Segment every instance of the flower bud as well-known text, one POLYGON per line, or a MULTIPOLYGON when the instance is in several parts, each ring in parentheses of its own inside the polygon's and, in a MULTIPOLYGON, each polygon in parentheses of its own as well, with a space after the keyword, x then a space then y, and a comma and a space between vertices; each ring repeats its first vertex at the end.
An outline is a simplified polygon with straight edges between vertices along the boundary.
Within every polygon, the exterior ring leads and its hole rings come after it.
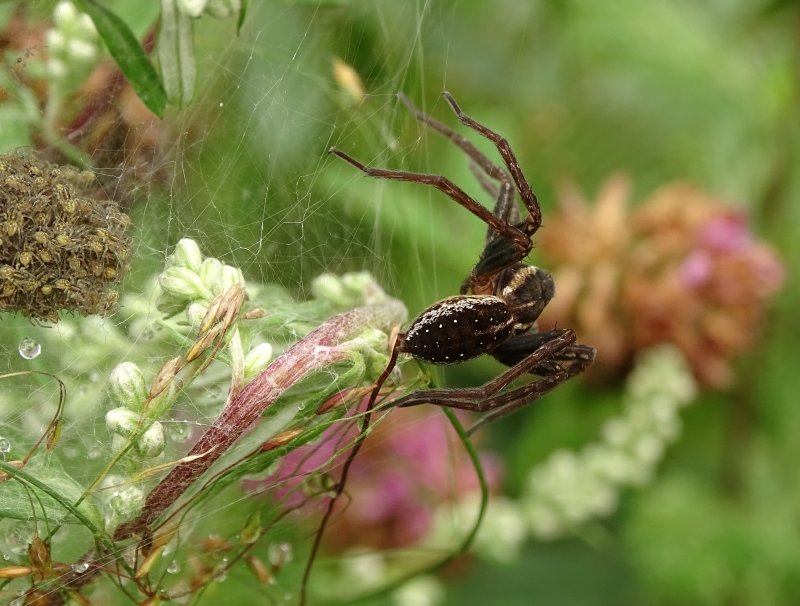
POLYGON ((167 269, 159 275, 159 284, 165 293, 181 298, 189 300, 210 300, 214 295, 206 288, 196 273, 188 268, 174 266, 167 269))
POLYGON ((117 521, 122 521, 131 519, 140 513, 144 505, 144 494, 141 489, 133 486, 127 486, 113 491, 107 502, 109 507, 115 513, 117 521))
POLYGON ((215 258, 209 257, 203 261, 198 271, 198 275, 206 287, 210 290, 214 291, 221 278, 223 266, 222 262, 215 258))
POLYGON ((123 362, 115 367, 109 378, 109 395, 114 403, 119 406, 126 407, 134 411, 141 411, 142 405, 146 401, 148 392, 143 374, 137 365, 131 362, 123 362))
POLYGON ((132 435, 138 427, 140 416, 135 412, 127 408, 121 407, 109 411, 106 415, 106 424, 110 432, 126 437, 132 435))
POLYGON ((190 269, 195 272, 199 271, 202 261, 202 255, 198 245, 194 240, 187 238, 182 238, 176 245, 175 249, 168 262, 169 267, 182 267, 190 269))
POLYGON ((54 11, 53 18, 55 25, 60 29, 68 29, 72 27, 77 18, 78 13, 74 5, 67 0, 59 2, 54 11))
POLYGON ((313 296, 317 299, 323 300, 338 308, 346 306, 346 298, 345 289, 340 279, 335 275, 328 273, 323 273, 312 281, 311 287, 313 296))
POLYGON ((238 284, 244 285, 245 283, 243 275, 240 269, 228 265, 224 265, 221 274, 219 282, 220 287, 217 292, 223 292, 238 284))
POLYGON ((178 7, 180 12, 192 18, 196 18, 200 16, 205 8, 208 0, 178 0, 178 7))
POLYGON ((45 32, 45 40, 49 52, 58 52, 63 50, 66 46, 66 39, 63 33, 56 29, 50 29, 45 32))
POLYGON ((92 60, 96 57, 98 53, 96 45, 90 43, 79 39, 74 39, 69 42, 67 49, 68 54, 74 59, 81 61, 87 62, 92 60))
POLYGON ((272 357, 272 346, 268 343, 263 343, 258 345, 249 351, 245 358, 244 369, 244 378, 246 382, 250 380, 262 372, 268 365, 272 357))
POLYGON ((156 420, 144 433, 137 441, 135 445, 136 450, 141 457, 145 459, 149 459, 157 457, 164 449, 166 436, 164 426, 156 420))
POLYGON ((89 15, 85 13, 80 13, 75 22, 75 31, 76 35, 84 39, 92 39, 97 38, 98 34, 94 23, 89 15))
POLYGON ((192 327, 195 328, 199 326, 207 313, 208 307, 196 302, 190 305, 186 312, 186 315, 192 327))
POLYGON ((205 10, 206 13, 218 19, 226 19, 239 13, 241 9, 241 0, 208 0, 205 10))

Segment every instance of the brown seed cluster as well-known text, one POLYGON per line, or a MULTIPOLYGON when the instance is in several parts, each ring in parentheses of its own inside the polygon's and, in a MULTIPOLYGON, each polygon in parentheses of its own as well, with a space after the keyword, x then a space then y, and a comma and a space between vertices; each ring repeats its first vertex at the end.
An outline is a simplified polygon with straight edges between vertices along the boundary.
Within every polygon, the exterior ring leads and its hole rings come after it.
POLYGON ((13 313, 20 312, 27 318, 58 322, 58 311, 63 310, 83 315, 111 313, 119 299, 119 292, 110 288, 128 271, 133 242, 125 233, 131 220, 112 201, 91 199, 83 195, 94 180, 94 174, 69 167, 57 167, 41 160, 32 152, 27 150, 0 154, 0 311, 13 313))

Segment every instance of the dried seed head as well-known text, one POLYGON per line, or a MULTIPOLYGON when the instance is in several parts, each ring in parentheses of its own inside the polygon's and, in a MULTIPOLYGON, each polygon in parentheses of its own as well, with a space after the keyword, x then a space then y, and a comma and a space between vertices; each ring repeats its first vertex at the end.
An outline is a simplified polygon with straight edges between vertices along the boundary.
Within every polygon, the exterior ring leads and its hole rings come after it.
POLYGON ((112 201, 94 199, 86 196, 85 190, 94 180, 93 174, 87 171, 80 172, 72 168, 51 166, 27 150, 0 154, 0 305, 0 311, 22 314, 26 317, 57 322, 60 309, 84 315, 112 313, 119 298, 118 293, 108 287, 122 278, 129 268, 132 244, 125 231, 130 222, 112 201))

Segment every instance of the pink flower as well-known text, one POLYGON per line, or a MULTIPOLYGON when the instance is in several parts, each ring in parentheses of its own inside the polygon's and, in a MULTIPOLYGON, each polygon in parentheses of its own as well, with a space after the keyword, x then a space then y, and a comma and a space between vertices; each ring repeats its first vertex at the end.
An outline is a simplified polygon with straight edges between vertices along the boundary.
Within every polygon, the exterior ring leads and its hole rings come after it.
MULTIPOLYGON (((346 488, 346 494, 337 505, 338 510, 326 535, 326 540, 338 551, 357 545, 385 549, 407 546, 424 537, 429 530, 433 511, 444 502, 460 500, 463 496, 479 489, 476 473, 460 441, 444 415, 434 407, 421 406, 407 409, 396 409, 376 423, 351 468, 346 488)), ((278 472, 268 479, 260 482, 246 482, 246 489, 250 491, 264 491, 285 507, 299 507, 308 497, 304 491, 297 489, 311 474, 325 464, 335 453, 354 441, 356 434, 353 424, 337 424, 326 431, 319 443, 298 448, 285 457, 278 472)), ((482 454, 481 458, 490 486, 496 487, 500 483, 501 467, 498 457, 482 454)), ((336 457, 329 472, 337 480, 346 454, 336 457)), ((319 498, 310 502, 319 505, 319 498)))

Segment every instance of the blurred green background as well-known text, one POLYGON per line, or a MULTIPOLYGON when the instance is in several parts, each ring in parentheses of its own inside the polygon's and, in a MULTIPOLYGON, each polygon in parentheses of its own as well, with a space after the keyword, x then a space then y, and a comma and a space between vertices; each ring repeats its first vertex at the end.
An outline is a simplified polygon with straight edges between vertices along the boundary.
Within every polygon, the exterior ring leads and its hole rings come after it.
MULTIPOLYGON (((624 494, 618 513, 574 539, 528 545, 518 562, 505 567, 474 561, 446 574, 448 605, 787 605, 800 603, 800 372, 797 271, 800 226, 798 140, 800 113, 800 5, 787 1, 479 0, 308 2, 253 1, 239 37, 232 24, 200 19, 195 30, 198 80, 194 104, 184 111, 169 110, 170 148, 161 161, 170 175, 166 193, 145 187, 134 192, 131 214, 141 227, 140 253, 157 265, 180 237, 195 237, 206 253, 242 267, 245 275, 282 284, 303 297, 318 273, 369 270, 415 314, 438 299, 455 294, 480 253, 486 226, 436 191, 416 185, 368 180, 325 152, 333 144, 371 165, 444 174, 486 203, 460 152, 417 124, 395 97, 402 90, 421 108, 455 128, 456 122, 439 93, 449 89, 466 113, 507 137, 543 206, 545 230, 559 180, 575 179, 590 199, 609 174, 623 170, 634 182, 634 202, 671 180, 687 180, 746 209, 756 234, 777 246, 787 266, 789 280, 771 310, 758 347, 736 363, 738 382, 728 393, 704 392, 684 416, 684 431, 651 486, 624 494), (351 66, 362 79, 365 98, 359 103, 333 79, 335 58, 351 66)), ((506 492, 516 496, 527 471, 557 447, 578 448, 595 436, 601 420, 618 410, 621 386, 591 387, 574 380, 537 405, 491 426, 487 443, 506 460, 506 492)), ((499 373, 498 364, 484 360, 449 369, 442 380, 450 385, 478 385, 499 373)), ((111 4, 141 35, 154 7, 119 1, 111 4)), ((213 599, 230 599, 231 583, 207 593, 213 599)))

